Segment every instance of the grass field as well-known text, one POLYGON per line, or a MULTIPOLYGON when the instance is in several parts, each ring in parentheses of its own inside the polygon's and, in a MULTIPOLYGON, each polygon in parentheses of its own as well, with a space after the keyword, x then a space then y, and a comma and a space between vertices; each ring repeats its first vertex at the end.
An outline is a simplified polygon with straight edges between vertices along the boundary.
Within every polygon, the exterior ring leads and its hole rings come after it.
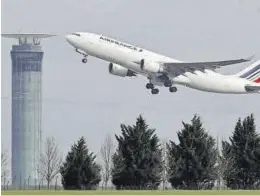
POLYGON ((140 195, 138 196, 145 195, 175 195, 260 195, 260 190, 258 191, 251 191, 235 190, 237 191, 229 190, 223 190, 219 191, 215 190, 211 191, 163 191, 104 191, 100 190, 96 191, 69 191, 59 190, 55 191, 51 190, 50 191, 46 190, 33 190, 15 191, 12 190, 8 191, 2 191, 1 194, 4 195, 122 195, 120 196, 129 195, 140 195))

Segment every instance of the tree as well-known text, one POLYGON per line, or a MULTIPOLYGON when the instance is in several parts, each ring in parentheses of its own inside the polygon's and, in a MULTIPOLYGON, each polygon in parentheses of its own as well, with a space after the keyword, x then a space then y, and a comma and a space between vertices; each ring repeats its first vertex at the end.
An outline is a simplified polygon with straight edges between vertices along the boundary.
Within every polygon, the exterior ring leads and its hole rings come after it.
POLYGON ((184 128, 176 134, 178 134, 179 144, 175 144, 172 140, 167 146, 168 150, 168 154, 169 170, 168 169, 169 181, 174 189, 208 189, 212 188, 216 179, 217 175, 216 165, 217 155, 217 150, 215 147, 215 141, 209 134, 205 132, 201 121, 199 116, 195 115, 191 121, 191 124, 186 123, 182 122, 184 128))
POLYGON ((155 129, 149 129, 144 118, 140 115, 137 119, 136 124, 132 126, 127 126, 121 123, 121 136, 116 135, 116 139, 118 143, 118 146, 116 152, 113 156, 113 164, 114 166, 112 170, 112 182, 116 187, 118 189, 146 189, 148 188, 157 189, 161 182, 162 164, 162 158, 160 146, 158 137, 155 133, 155 129))
POLYGON ((114 153, 114 146, 113 141, 110 135, 107 135, 102 146, 101 147, 100 151, 101 153, 101 157, 104 163, 103 168, 103 172, 102 170, 103 176, 103 180, 105 184, 105 189, 107 189, 108 181, 110 180, 111 174, 112 160, 112 156, 114 153))
POLYGON ((43 153, 41 154, 40 159, 40 163, 39 172, 42 177, 47 180, 47 188, 49 189, 52 181, 59 173, 60 167, 62 162, 62 158, 59 152, 58 145, 57 145, 55 140, 54 137, 48 137, 50 138, 46 138, 45 145, 45 149, 43 153))
POLYGON ((162 182, 163 190, 165 190, 168 177, 167 175, 168 167, 167 151, 167 144, 166 140, 163 140, 162 143, 162 182))
POLYGON ((255 122, 253 113, 242 120, 239 118, 236 124, 235 129, 232 136, 229 138, 229 142, 225 141, 222 142, 222 146, 223 161, 229 166, 225 169, 223 177, 228 188, 235 189, 252 189, 257 187, 260 183, 260 137, 256 130, 255 122))
POLYGON ((78 142, 72 146, 70 151, 69 151, 65 161, 62 165, 60 169, 60 171, 62 178, 62 182, 64 189, 69 190, 83 190, 96 189, 98 184, 101 180, 100 172, 101 168, 95 161, 96 157, 92 152, 90 153, 87 146, 85 139, 82 137, 78 140, 78 142))
POLYGON ((8 162, 8 158, 6 153, 2 151, 1 154, 1 181, 4 182, 5 182, 5 179, 8 173, 8 167, 7 169, 8 162))

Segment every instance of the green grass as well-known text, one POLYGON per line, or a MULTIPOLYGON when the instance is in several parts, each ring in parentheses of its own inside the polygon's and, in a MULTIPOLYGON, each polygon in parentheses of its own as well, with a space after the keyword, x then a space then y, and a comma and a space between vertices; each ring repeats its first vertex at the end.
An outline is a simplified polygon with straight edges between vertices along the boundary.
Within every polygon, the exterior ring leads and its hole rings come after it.
POLYGON ((225 190, 217 191, 219 190, 207 191, 175 191, 171 190, 167 191, 122 191, 108 190, 104 191, 100 190, 94 191, 72 191, 56 190, 58 191, 53 190, 47 191, 49 190, 20 190, 16 191, 12 190, 7 190, 9 191, 2 191, 2 195, 260 195, 260 190, 256 191, 251 190, 253 191, 235 190, 236 191, 230 190, 225 190))

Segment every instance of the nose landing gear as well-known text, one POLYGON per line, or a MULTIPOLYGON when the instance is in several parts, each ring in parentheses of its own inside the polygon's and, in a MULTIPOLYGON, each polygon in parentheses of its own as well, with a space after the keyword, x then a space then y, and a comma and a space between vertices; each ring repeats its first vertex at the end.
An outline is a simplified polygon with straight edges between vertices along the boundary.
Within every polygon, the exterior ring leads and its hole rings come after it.
POLYGON ((76 52, 84 56, 84 58, 82 60, 83 63, 87 63, 87 58, 88 54, 81 52, 77 49, 76 48, 76 52))
POLYGON ((83 58, 82 61, 83 63, 87 63, 87 58, 83 58))

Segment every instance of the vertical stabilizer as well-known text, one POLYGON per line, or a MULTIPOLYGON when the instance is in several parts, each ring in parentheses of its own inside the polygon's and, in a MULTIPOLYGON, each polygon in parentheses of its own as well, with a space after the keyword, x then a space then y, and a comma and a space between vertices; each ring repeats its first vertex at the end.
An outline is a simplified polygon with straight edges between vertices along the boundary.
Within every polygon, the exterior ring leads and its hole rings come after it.
POLYGON ((237 74, 240 78, 243 78, 249 80, 253 82, 260 83, 260 60, 257 61, 237 74))

